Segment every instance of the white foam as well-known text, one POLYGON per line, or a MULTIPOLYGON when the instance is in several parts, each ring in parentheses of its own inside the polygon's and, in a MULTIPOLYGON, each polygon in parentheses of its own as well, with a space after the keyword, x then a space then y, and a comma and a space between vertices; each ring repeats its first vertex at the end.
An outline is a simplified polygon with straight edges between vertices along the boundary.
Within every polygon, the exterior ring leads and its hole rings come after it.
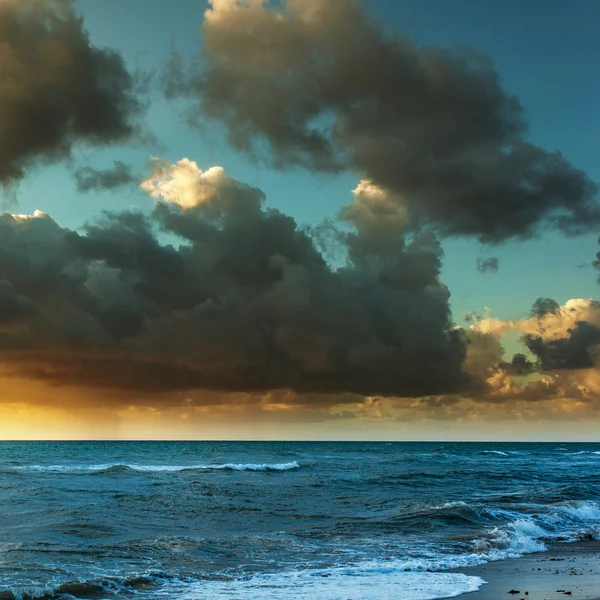
POLYGON ((487 513, 497 517, 506 517, 514 519, 504 526, 490 530, 484 538, 474 541, 475 548, 486 562, 506 558, 518 557, 525 554, 546 550, 545 540, 575 541, 591 537, 596 539, 600 538, 600 504, 592 501, 572 501, 550 506, 540 506, 541 511, 534 514, 520 514, 510 511, 486 509, 487 513), (552 509, 544 513, 548 508, 552 509))
POLYGON ((508 453, 502 451, 494 450, 484 450, 486 451, 482 451, 481 454, 494 454, 504 456, 508 456, 508 453))
POLYGON ((299 468, 298 462, 294 462, 271 464, 259 464, 255 463, 241 464, 234 463, 216 464, 182 465, 149 465, 117 463, 107 464, 83 465, 33 465, 22 467, 17 467, 17 470, 43 472, 87 472, 91 473, 105 471, 118 468, 126 468, 134 471, 147 472, 176 472, 190 470, 223 470, 246 471, 286 471, 299 468))
POLYGON ((47 472, 88 472, 101 471, 120 466, 125 467, 128 465, 116 464, 97 464, 95 465, 30 465, 18 467, 14 467, 15 470, 20 471, 47 472))
POLYGON ((467 503, 463 501, 450 501, 452 502, 447 502, 441 505, 432 506, 427 509, 429 510, 445 510, 453 508, 457 508, 468 507, 467 503))
POLYGON ((574 520, 581 521, 600 521, 600 506, 598 503, 590 501, 581 501, 574 503, 559 505, 556 507, 557 513, 566 515, 574 520))
POLYGON ((49 585, 44 586, 28 585, 17 589, 11 590, 14 600, 18 600, 42 598, 46 598, 55 593, 57 587, 49 585))
POLYGON ((546 547, 541 538, 546 532, 533 522, 526 520, 517 520, 502 528, 494 528, 488 531, 484 537, 473 542, 475 554, 463 555, 469 566, 511 558, 518 558, 524 554, 545 551, 546 547))
POLYGON ((546 547, 541 538, 543 538, 547 532, 533 521, 526 519, 519 519, 508 525, 512 531, 510 535, 510 541, 507 548, 512 552, 515 552, 520 555, 534 552, 545 551, 546 547))
POLYGON ((558 538, 562 541, 575 541, 585 538, 589 538, 600 539, 600 506, 597 502, 589 501, 573 501, 553 506, 553 512, 538 517, 542 524, 551 530, 547 536, 549 539, 558 538))
POLYGON ((478 590, 485 582, 482 578, 456 573, 406 572, 395 569, 358 566, 353 568, 339 568, 287 571, 279 573, 257 575, 244 579, 194 582, 185 584, 174 584, 154 593, 154 597, 181 600, 316 600, 429 600, 454 597, 478 590))
MULTIPOLYGON (((506 524, 486 530, 482 537, 472 540, 472 553, 448 554, 419 558, 408 558, 397 566, 408 571, 442 571, 450 569, 465 568, 510 558, 517 558, 527 554, 546 551, 546 542, 553 540, 570 541, 591 538, 600 539, 600 504, 592 501, 572 501, 550 506, 546 505, 530 505, 530 514, 519 511, 487 507, 479 509, 496 519, 506 520, 506 524)), ((440 510, 470 506, 459 501, 432 507, 428 510, 440 510)))

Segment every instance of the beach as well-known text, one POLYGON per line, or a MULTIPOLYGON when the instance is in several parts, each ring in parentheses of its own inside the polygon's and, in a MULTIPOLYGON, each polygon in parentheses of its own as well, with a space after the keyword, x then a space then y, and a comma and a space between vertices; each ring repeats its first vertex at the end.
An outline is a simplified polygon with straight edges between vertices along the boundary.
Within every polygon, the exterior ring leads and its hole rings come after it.
POLYGON ((474 600, 496 600, 512 598, 516 600, 524 599, 531 600, 555 600, 569 598, 576 600, 598 600, 600 596, 600 541, 586 541, 569 544, 554 544, 545 552, 530 554, 518 558, 489 563, 480 566, 457 570, 465 574, 479 576, 487 582, 479 591, 467 594, 462 597, 474 600))

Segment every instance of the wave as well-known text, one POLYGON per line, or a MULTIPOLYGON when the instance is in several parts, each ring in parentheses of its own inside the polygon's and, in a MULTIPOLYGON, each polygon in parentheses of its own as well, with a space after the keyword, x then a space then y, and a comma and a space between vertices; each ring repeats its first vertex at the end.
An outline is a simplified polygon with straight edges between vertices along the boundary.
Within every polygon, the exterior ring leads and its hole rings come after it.
POLYGON ((589 454, 596 455, 600 455, 600 451, 595 451, 584 450, 580 451, 572 453, 574 455, 582 455, 589 454))
POLYGON ((510 558, 517 558, 525 554, 546 551, 548 542, 573 542, 600 538, 600 503, 592 501, 574 501, 551 504, 525 504, 517 505, 510 509, 456 501, 438 505, 434 505, 411 512, 402 516, 418 523, 425 519, 432 519, 456 522, 466 521, 478 524, 482 529, 482 533, 478 538, 470 540, 461 554, 441 555, 424 559, 411 559, 405 562, 403 567, 408 570, 428 570, 435 571, 467 567, 510 558))
POLYGON ((484 450, 479 453, 479 454, 484 455, 488 454, 492 454, 502 456, 519 455, 523 453, 516 451, 508 451, 508 452, 497 450, 484 450))
POLYGON ((409 522, 414 524, 414 528, 417 529, 425 522, 431 523, 436 522, 445 524, 443 525, 462 524, 467 523, 471 525, 481 523, 481 509, 476 506, 472 506, 462 501, 454 501, 436 505, 427 505, 417 504, 403 509, 397 512, 390 517, 386 516, 380 524, 384 526, 389 525, 390 522, 409 522))
POLYGON ((49 472, 56 473, 87 473, 100 474, 126 472, 130 471, 137 472, 171 472, 194 471, 219 471, 223 470, 236 471, 276 471, 281 472, 301 468, 297 461, 287 463, 265 464, 253 463, 239 464, 235 463, 186 465, 148 465, 119 463, 88 465, 32 465, 14 468, 19 471, 49 472))
POLYGON ((452 502, 447 502, 443 504, 429 507, 429 510, 435 511, 466 507, 469 505, 463 501, 450 501, 452 502))
POLYGON ((546 551, 548 542, 573 542, 600 538, 600 504, 592 501, 583 501, 550 506, 530 506, 530 513, 514 510, 508 510, 471 506, 457 502, 429 508, 431 511, 450 510, 462 511, 469 510, 481 516, 486 512, 491 519, 506 521, 496 526, 489 525, 478 538, 470 540, 462 553, 433 555, 420 558, 409 558, 395 565, 399 568, 408 571, 442 572, 451 569, 460 569, 511 558, 518 558, 526 554, 546 551))
POLYGON ((528 512, 487 508, 483 510, 494 518, 512 519, 504 525, 488 529, 483 537, 473 541, 474 549, 487 562, 507 558, 515 558, 529 553, 545 551, 547 542, 573 542, 592 539, 600 539, 600 504, 592 501, 579 501, 552 505, 530 506, 528 512))
POLYGON ((176 599, 193 598, 197 600, 279 600, 283 598, 294 598, 294 600, 312 600, 316 598, 327 600, 350 598, 354 600, 371 600, 375 598, 401 598, 405 600, 433 600, 439 598, 449 598, 476 591, 486 582, 482 578, 456 573, 429 573, 406 572, 400 569, 375 564, 344 568, 311 569, 270 574, 255 575, 248 578, 223 581, 199 581, 170 590, 168 597, 176 599))
POLYGON ((554 451, 574 456, 579 455, 600 455, 600 451, 596 450, 587 450, 571 451, 570 449, 563 447, 558 447, 554 451))
POLYGON ((553 505, 517 505, 510 510, 454 501, 428 507, 430 512, 471 510, 491 524, 480 536, 467 542, 462 553, 440 553, 386 560, 367 560, 345 566, 283 570, 276 573, 247 574, 215 573, 204 578, 184 579, 163 574, 130 576, 126 578, 106 578, 81 582, 69 582, 54 586, 13 588, 10 592, 0 592, 1 600, 57 600, 65 597, 82 598, 112 596, 134 592, 145 598, 180 600, 275 600, 288 597, 299 600, 351 598, 355 600, 371 600, 375 598, 402 598, 406 600, 420 600, 453 597, 478 590, 485 582, 479 578, 450 571, 546 550, 547 542, 600 538, 600 503, 591 501, 565 502, 553 505))
POLYGON ((83 580, 73 580, 60 583, 45 585, 17 585, 0 592, 0 600, 61 600, 67 598, 99 598, 109 594, 112 598, 121 593, 134 593, 155 588, 167 581, 168 577, 160 573, 146 573, 132 575, 125 577, 105 577, 97 579, 83 580))
POLYGON ((353 567, 295 570, 233 578, 224 576, 217 579, 181 579, 147 575, 120 580, 116 578, 85 581, 76 581, 50 586, 18 586, 0 593, 0 600, 58 600, 62 598, 83 598, 100 597, 107 593, 112 597, 121 593, 151 592, 152 598, 167 598, 175 600, 277 600, 288 597, 300 600, 351 598, 355 600, 371 600, 375 598, 400 597, 404 600, 430 600, 453 597, 478 590, 485 582, 478 577, 455 573, 406 572, 384 563, 365 563, 353 567))

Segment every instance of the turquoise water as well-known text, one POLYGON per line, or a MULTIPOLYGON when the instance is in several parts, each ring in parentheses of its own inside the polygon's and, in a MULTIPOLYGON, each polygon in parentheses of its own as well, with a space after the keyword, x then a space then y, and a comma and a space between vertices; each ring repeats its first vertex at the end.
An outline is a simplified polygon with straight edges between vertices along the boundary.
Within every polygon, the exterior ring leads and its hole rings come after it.
POLYGON ((480 579, 446 571, 544 549, 548 541, 576 541, 600 536, 600 444, 323 443, 165 442, 0 442, 0 598, 68 598, 273 599, 380 600, 393 597, 409 600, 455 596, 479 588, 480 579))

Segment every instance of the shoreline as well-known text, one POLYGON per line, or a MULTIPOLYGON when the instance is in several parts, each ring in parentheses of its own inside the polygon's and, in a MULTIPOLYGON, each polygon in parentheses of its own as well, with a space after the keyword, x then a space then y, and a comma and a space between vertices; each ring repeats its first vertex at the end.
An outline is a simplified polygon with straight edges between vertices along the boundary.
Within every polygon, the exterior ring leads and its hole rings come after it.
POLYGON ((465 594, 461 597, 476 600, 556 600, 569 598, 573 600, 600 600, 600 540, 567 543, 550 544, 547 551, 528 554, 519 558, 502 560, 472 567, 450 570, 452 572, 481 577, 485 582, 478 591, 465 594))

